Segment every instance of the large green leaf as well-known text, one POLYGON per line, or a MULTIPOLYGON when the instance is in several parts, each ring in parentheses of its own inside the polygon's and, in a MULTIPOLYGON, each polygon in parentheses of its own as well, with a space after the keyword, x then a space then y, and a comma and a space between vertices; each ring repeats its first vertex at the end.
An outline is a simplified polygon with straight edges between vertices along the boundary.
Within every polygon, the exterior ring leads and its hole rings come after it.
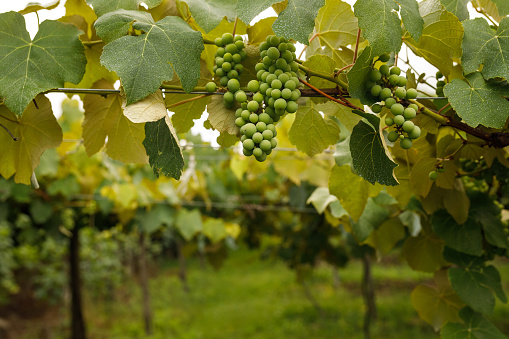
POLYGON ((440 0, 443 6, 444 5, 446 9, 446 10, 452 13, 457 16, 460 21, 468 20, 469 19, 469 15, 467 5, 471 0, 440 0))
POLYGON ((45 150, 59 146, 62 141, 62 130, 53 114, 49 100, 44 95, 39 95, 36 99, 38 107, 37 109, 32 101, 28 106, 21 117, 17 116, 4 105, 0 105, 0 123, 8 129, 17 139, 15 142, 8 133, 2 128, 0 128, 0 143, 1 147, 0 156, 0 173, 3 177, 8 178, 14 175, 14 181, 18 183, 29 185, 32 174, 39 163, 39 159, 45 150))
POLYGON ((214 95, 207 106, 207 111, 209 115, 208 119, 210 122, 212 127, 220 132, 225 132, 232 135, 236 135, 240 133, 239 128, 235 124, 235 115, 234 110, 229 109, 225 107, 223 103, 223 99, 221 95, 214 95))
POLYGON ((419 10, 419 6, 416 0, 395 0, 401 7, 400 12, 402 20, 406 30, 408 31, 414 40, 418 41, 422 34, 424 23, 424 21, 420 14, 419 10))
POLYGON ((368 73, 372 68, 371 62, 375 56, 372 51, 371 47, 367 46, 363 51, 357 59, 354 65, 351 69, 347 74, 348 84, 348 90, 351 97, 360 100, 361 104, 370 105, 378 101, 374 98, 373 98, 366 87, 368 73))
POLYGON ((21 115, 29 103, 37 94, 53 88, 63 87, 65 82, 79 83, 85 71, 86 62, 84 48, 78 36, 83 33, 73 25, 49 20, 42 22, 33 42, 26 30, 24 17, 20 14, 15 12, 0 13, 0 97, 4 97, 4 102, 17 116, 21 115))
POLYGON ((482 18, 465 21, 463 25, 465 31, 462 46, 463 51, 462 60, 462 66, 465 74, 473 73, 480 69, 485 79, 489 79, 497 77, 509 79, 509 18, 504 18, 496 31, 491 28, 486 20, 482 18))
POLYGON ((236 16, 236 2, 229 0, 185 0, 193 17, 201 28, 207 33, 214 29, 222 20, 226 16, 229 21, 234 21, 236 16))
POLYGON ((475 219, 481 224, 484 232, 484 236, 487 242, 495 246, 502 248, 509 249, 509 241, 504 232, 505 226, 501 219, 501 210, 487 195, 477 192, 470 194, 471 205, 472 205, 470 212, 475 219))
POLYGON ((404 39, 405 43, 410 47, 415 54, 424 58, 429 62, 436 67, 447 77, 451 72, 453 67, 453 61, 457 61, 461 56, 462 51, 461 46, 463 35, 463 28, 461 23, 457 17, 444 9, 439 0, 425 0, 419 3, 420 14, 424 20, 424 27, 421 38, 416 42, 409 34, 405 34, 404 39))
POLYGON ((236 8, 237 8, 237 14, 240 19, 248 26, 254 18, 263 11, 271 6, 276 3, 280 2, 282 0, 263 0, 259 1, 247 0, 238 0, 236 8))
POLYGON ((445 265, 447 264, 442 255, 442 252, 444 248, 444 242, 431 231, 431 226, 423 220, 422 226, 422 230, 418 236, 414 237, 408 237, 403 245, 403 249, 402 253, 409 265, 413 270, 427 272, 434 272, 445 265))
POLYGON ((486 82, 480 72, 476 72, 465 76, 465 81, 458 79, 454 79, 444 87, 444 93, 449 99, 451 105, 460 117, 469 125, 475 127, 481 124, 487 127, 499 128, 503 128, 509 115, 509 103, 503 96, 509 96, 509 85, 498 82, 486 82))
POLYGON ((325 5, 325 0, 288 0, 288 5, 279 15, 273 25, 273 30, 278 36, 282 36, 288 39, 293 39, 307 45, 309 44, 309 37, 315 25, 315 19, 320 8, 325 5))
POLYGON ((446 245, 458 251, 478 256, 482 254, 482 240, 481 227, 473 218, 469 218, 464 224, 458 225, 450 214, 445 210, 439 210, 432 215, 431 219, 431 223, 433 227, 433 231, 446 242, 446 245))
POLYGON ((178 180, 181 176, 184 165, 183 155, 174 130, 171 124, 170 120, 167 116, 155 122, 147 122, 145 125, 145 139, 143 142, 149 157, 149 162, 155 175, 159 177, 160 173, 174 178, 178 180))
POLYGON ((507 300, 501 286, 500 278, 500 274, 494 266, 480 267, 467 267, 463 268, 450 268, 448 274, 452 287, 464 302, 476 311, 487 314, 491 313, 495 304, 495 298, 494 293, 498 296, 501 301, 506 302, 507 300))
POLYGON ((266 40, 267 36, 274 35, 272 28, 272 26, 276 18, 277 17, 269 17, 261 20, 256 23, 252 26, 248 26, 247 29, 248 40, 250 45, 258 45, 266 40))
MULTIPOLYGON (((101 59, 102 64, 119 75, 126 93, 127 105, 131 104, 156 91, 164 80, 168 81, 172 79, 174 69, 179 77, 185 91, 190 92, 197 84, 200 74, 200 55, 204 48, 202 34, 193 30, 185 21, 178 17, 170 16, 164 18, 155 24, 149 14, 142 16, 140 12, 120 10, 106 15, 98 19, 95 25, 99 32, 103 32, 104 26, 108 27, 116 23, 125 23, 126 17, 134 21, 131 27, 145 32, 138 36, 124 36, 113 41, 105 46, 101 59)), ((125 35, 129 26, 123 25, 125 35)))
POLYGON ((509 2, 508 2, 504 0, 492 0, 493 3, 497 6, 498 12, 500 16, 505 16, 509 15, 509 2))
POLYGON ((201 214, 198 209, 194 209, 190 211, 185 209, 183 209, 178 212, 175 224, 180 233, 186 241, 190 241, 196 233, 197 234, 203 230, 203 224, 201 218, 201 214))
POLYGON ((353 51, 343 46, 355 45, 358 28, 357 18, 355 17, 350 5, 339 0, 340 1, 326 1, 326 4, 318 12, 315 22, 315 27, 313 31, 313 35, 306 50, 306 54, 308 57, 312 55, 321 54, 332 57, 336 63, 336 67, 343 67, 352 63, 353 59, 353 51))
POLYGON ((507 339, 508 337, 501 332, 488 320, 481 314, 475 312, 469 308, 463 308, 459 314, 464 323, 449 323, 444 326, 441 331, 441 337, 444 339, 507 339))
MULTIPOLYGON (((83 129, 83 141, 87 154, 90 156, 98 152, 104 145, 107 137, 106 153, 113 159, 127 163, 148 163, 148 158, 145 149, 142 143, 145 137, 144 124, 131 122, 128 118, 124 116, 122 109, 122 97, 118 94, 111 94, 105 97, 93 94, 86 94, 84 100, 85 118, 82 125, 83 129)), ((113 89, 112 85, 103 80, 94 83, 94 88, 105 89, 113 89)))
POLYGON ((93 6, 94 10, 98 17, 110 12, 112 12, 120 9, 131 10, 138 10, 140 3, 144 3, 150 8, 156 7, 158 5, 163 1, 161 0, 118 0, 114 1, 110 0, 87 0, 87 3, 93 6))
POLYGON ((223 219, 213 218, 207 218, 203 224, 203 233, 213 244, 218 242, 222 240, 228 236, 225 226, 225 222, 223 219))
POLYGON ((295 119, 289 131, 289 136, 290 140, 300 151, 305 152, 308 156, 313 156, 320 153, 331 145, 335 144, 339 139, 340 130, 338 124, 334 121, 330 119, 324 119, 318 110, 317 105, 310 100, 309 99, 305 105, 300 104, 296 114, 295 119))
POLYGON ((358 19, 359 26, 362 30, 363 37, 369 41, 372 51, 375 56, 388 52, 399 52, 402 42, 401 38, 402 34, 401 23, 400 19, 396 12, 399 6, 392 0, 358 0, 354 6, 355 15, 358 19))
MULTIPOLYGON (((353 129, 350 138, 350 149, 353 163, 353 167, 361 177, 373 184, 377 182, 383 185, 394 186, 399 184, 394 175, 394 168, 398 166, 390 157, 387 149, 381 137, 379 128, 379 123, 374 127, 362 121, 360 121, 353 129)), ((378 117, 374 116, 378 121, 378 117)))

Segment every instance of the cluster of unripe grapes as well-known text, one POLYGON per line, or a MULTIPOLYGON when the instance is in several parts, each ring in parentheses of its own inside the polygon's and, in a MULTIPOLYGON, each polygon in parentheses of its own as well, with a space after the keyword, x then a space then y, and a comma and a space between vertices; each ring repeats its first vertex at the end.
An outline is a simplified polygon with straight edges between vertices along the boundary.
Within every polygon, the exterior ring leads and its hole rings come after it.
POLYGON ((385 122, 387 126, 394 126, 395 130, 390 131, 387 136, 389 141, 394 142, 400 139, 400 146, 404 149, 408 149, 412 147, 412 140, 416 139, 420 136, 421 132, 420 128, 411 121, 416 115, 418 110, 418 106, 414 104, 410 104, 405 107, 405 100, 416 98, 418 93, 414 88, 405 89, 407 82, 406 77, 400 75, 401 71, 399 67, 389 67, 386 63, 390 58, 389 54, 384 54, 377 57, 381 64, 378 69, 374 68, 369 71, 366 85, 370 93, 374 98, 379 99, 378 103, 374 104, 371 108, 374 113, 381 113, 383 105, 392 112, 393 117, 386 117, 385 122))
POLYGON ((438 178, 438 174, 441 173, 445 172, 445 170, 444 166, 440 163, 436 165, 435 164, 435 169, 429 172, 429 179, 434 181, 435 180, 438 178))
POLYGON ((436 74, 437 83, 436 86, 436 94, 438 97, 442 97, 444 96, 444 92, 443 89, 446 83, 444 82, 446 81, 440 80, 444 77, 443 75, 439 70, 436 74))
MULTIPOLYGON (((246 92, 240 90, 240 85, 239 78, 244 69, 241 63, 247 58, 247 54, 244 49, 243 37, 238 35, 234 37, 231 33, 224 33, 221 38, 216 38, 214 42, 218 48, 215 54, 215 65, 213 69, 215 80, 219 79, 220 86, 227 87, 228 91, 224 93, 223 100, 225 107, 232 108, 235 101, 241 102, 245 102, 247 98, 246 92)), ((211 93, 216 90, 216 85, 213 81, 206 84, 206 90, 211 93)))

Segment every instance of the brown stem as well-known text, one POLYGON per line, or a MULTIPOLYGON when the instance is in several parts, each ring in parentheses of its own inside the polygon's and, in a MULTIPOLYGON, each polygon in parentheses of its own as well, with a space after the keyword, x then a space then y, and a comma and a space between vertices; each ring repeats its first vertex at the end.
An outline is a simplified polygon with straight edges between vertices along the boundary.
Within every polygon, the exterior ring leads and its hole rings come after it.
POLYGON ((445 108, 449 107, 450 105, 450 103, 448 103, 448 104, 442 107, 437 113, 437 114, 441 114, 445 108))
POLYGON ((232 35, 235 36, 237 26, 238 18, 239 17, 235 17, 235 20, 233 30, 232 35))
POLYGON ((13 141, 17 141, 18 139, 19 138, 15 137, 7 127, 0 123, 0 127, 1 127, 10 135, 13 140, 13 141))
POLYGON ((340 100, 337 99, 325 93, 321 90, 317 88, 305 81, 301 79, 299 79, 302 83, 309 87, 316 92, 331 100, 340 104, 347 107, 358 110, 363 111, 362 109, 352 104, 340 95, 339 96, 340 100))
POLYGON ((184 100, 181 101, 176 103, 171 104, 166 106, 166 108, 169 108, 177 106, 193 101, 198 100, 205 97, 209 95, 210 94, 202 94, 204 95, 199 95, 199 96, 184 100))
POLYGON ((354 49, 353 65, 356 61, 358 53, 359 42, 360 40, 361 30, 359 27, 358 30, 357 36, 355 50, 354 49))

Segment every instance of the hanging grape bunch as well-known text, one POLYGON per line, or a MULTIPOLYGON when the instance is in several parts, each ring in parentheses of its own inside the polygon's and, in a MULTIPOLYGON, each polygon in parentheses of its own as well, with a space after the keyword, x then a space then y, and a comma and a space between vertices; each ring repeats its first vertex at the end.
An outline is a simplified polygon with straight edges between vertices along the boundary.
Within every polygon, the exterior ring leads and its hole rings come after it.
MULTIPOLYGON (((247 97, 244 91, 240 90, 240 85, 239 78, 244 69, 241 63, 248 56, 243 47, 245 47, 242 36, 238 35, 234 37, 231 33, 224 33, 221 38, 216 38, 214 42, 218 48, 215 54, 215 65, 213 69, 215 79, 219 81, 220 85, 227 88, 227 91, 224 93, 223 100, 225 107, 232 108, 236 100, 240 103, 247 101, 247 97)), ((216 91, 216 85, 213 81, 206 84, 206 89, 209 93, 216 91)))
POLYGON ((295 113, 298 108, 297 101, 301 94, 298 88, 299 82, 297 75, 298 67, 296 61, 295 48, 294 44, 276 36, 269 36, 266 41, 259 45, 261 61, 255 67, 258 80, 252 80, 247 84, 248 91, 253 92, 252 100, 246 103, 242 103, 240 108, 236 110, 236 125, 240 127, 243 152, 246 156, 254 155, 258 161, 264 161, 278 143, 275 138, 277 134, 274 124, 286 113, 295 113))
POLYGON ((437 83, 436 86, 436 92, 435 92, 438 97, 443 97, 444 95, 444 93, 443 89, 446 83, 444 82, 446 81, 440 80, 444 77, 443 75, 439 70, 436 74, 437 83))
POLYGON ((394 142, 400 139, 400 146, 404 149, 408 149, 412 147, 412 140, 416 139, 420 136, 421 132, 420 128, 414 124, 411 120, 415 117, 418 110, 418 106, 414 104, 410 104, 405 107, 404 99, 415 99, 417 96, 417 92, 414 88, 406 90, 407 79, 400 75, 401 71, 399 67, 389 67, 386 63, 390 58, 389 54, 383 54, 377 58, 382 64, 378 68, 373 68, 368 74, 369 81, 366 85, 372 96, 380 100, 380 102, 375 104, 371 107, 373 112, 377 113, 381 112, 383 106, 387 107, 391 112, 393 116, 387 116, 385 120, 386 126, 394 126, 394 130, 390 131, 387 136, 389 141, 394 142))

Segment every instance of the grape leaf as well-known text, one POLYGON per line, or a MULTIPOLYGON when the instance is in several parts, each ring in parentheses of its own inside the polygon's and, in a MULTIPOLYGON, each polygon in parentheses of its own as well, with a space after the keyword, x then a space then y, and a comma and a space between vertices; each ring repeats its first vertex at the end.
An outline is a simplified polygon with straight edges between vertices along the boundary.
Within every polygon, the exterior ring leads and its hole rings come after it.
MULTIPOLYGON (((113 159, 127 163, 147 163, 147 155, 142 143, 145 137, 144 125, 133 123, 123 115, 122 108, 122 97, 118 94, 110 94, 106 98, 93 94, 86 94, 84 100, 85 118, 82 125, 83 129, 83 141, 87 154, 90 156, 98 152, 104 145, 106 138, 108 140, 106 149, 106 153, 113 159)), ((101 88, 110 89, 114 87, 104 80, 94 83, 94 88, 101 88)))
MULTIPOLYGON (((329 115, 334 116, 342 123, 347 130, 351 132, 352 130, 358 123, 362 118, 356 114, 352 114, 352 108, 345 106, 330 100, 326 102, 317 105, 317 109, 325 114, 329 115)), ((355 106, 360 107, 361 103, 355 99, 348 100, 355 106)), ((341 133, 347 132, 342 129, 341 133)))
POLYGON ((207 218, 203 224, 203 234, 208 237, 213 244, 214 244, 224 239, 228 234, 225 227, 225 223, 223 219, 211 218, 207 218))
POLYGON ((353 129, 350 138, 350 149, 352 157, 352 161, 353 167, 361 177, 373 184, 377 182, 383 185, 394 186, 399 185, 394 173, 394 168, 398 166, 391 158, 387 149, 380 135, 379 126, 379 117, 373 116, 378 120, 378 124, 374 127, 362 121, 359 122, 353 129))
POLYGON ((236 6, 237 12, 237 16, 248 26, 254 18, 260 13, 274 4, 279 2, 282 0, 263 0, 259 1, 245 0, 238 0, 236 6))
POLYGON ((147 122, 145 125, 145 139, 143 142, 149 157, 149 161, 154 173, 158 178, 161 172, 166 176, 170 176, 178 180, 181 176, 184 165, 184 161, 181 149, 170 119, 167 116, 155 122, 147 122))
POLYGON ((446 263, 442 255, 442 252, 444 248, 444 244, 442 240, 432 233, 423 228, 423 231, 418 236, 407 238, 403 245, 403 255, 409 265, 413 270, 425 272, 434 272, 445 265, 446 263))
POLYGON ((509 4, 507 1, 503 0, 492 0, 492 1, 497 7, 498 12, 500 16, 505 16, 509 15, 509 4))
POLYGON ((309 47, 305 50, 308 57, 312 55, 321 54, 332 57, 339 68, 349 65, 353 62, 353 51, 343 46, 355 45, 358 29, 358 22, 349 4, 341 1, 326 1, 326 4, 318 11, 312 36, 309 42, 309 47))
POLYGON ((232 135, 236 135, 240 134, 240 130, 235 124, 235 112, 232 110, 225 107, 223 103, 223 99, 221 95, 214 95, 211 100, 207 107, 207 111, 209 115, 208 119, 210 122, 212 127, 220 132, 226 132, 232 135))
POLYGON ((505 227, 500 216, 501 212, 499 207, 486 195, 479 192, 474 192, 470 194, 471 206, 470 212, 482 226, 485 238, 488 243, 501 248, 509 249, 509 241, 504 232, 505 227))
POLYGON ((99 33, 112 24, 125 21, 127 17, 134 21, 131 27, 146 32, 139 36, 124 36, 113 41, 105 46, 101 58, 102 64, 119 75, 126 93, 127 105, 131 104, 157 91, 162 82, 172 80, 174 68, 179 77, 185 91, 190 92, 196 85, 200 76, 200 55, 204 48, 201 33, 195 31, 181 18, 172 16, 166 17, 156 23, 151 18, 149 14, 142 16, 140 12, 120 10, 106 15, 97 20, 95 26, 99 33))
POLYGON ((368 73, 372 69, 371 64, 374 57, 375 56, 372 52, 371 47, 367 46, 360 55, 357 59, 354 65, 351 69, 347 74, 348 84, 348 90, 351 97, 360 100, 361 104, 370 105, 374 104, 377 100, 373 98, 366 87, 368 73))
POLYGON ((440 330, 445 323, 452 322, 460 322, 459 311, 465 305, 451 287, 447 277, 447 273, 444 269, 435 272, 434 278, 435 286, 418 285, 412 292, 411 297, 412 304, 419 314, 419 317, 434 327, 435 331, 440 330))
POLYGON ((139 4, 142 2, 146 4, 148 8, 153 8, 160 4, 163 0, 119 0, 115 1, 107 0, 86 0, 89 5, 92 5, 93 8, 98 17, 99 17, 107 13, 115 11, 120 9, 131 10, 138 10, 139 4))
POLYGON ((50 2, 43 5, 37 2, 29 2, 25 8, 17 12, 24 15, 25 14, 36 12, 43 9, 50 10, 55 8, 59 5, 60 1, 61 0, 54 0, 50 2))
POLYGON ((252 26, 247 26, 247 31, 249 44, 254 45, 258 45, 266 40, 267 36, 274 35, 272 28, 272 26, 276 18, 277 17, 269 17, 261 20, 256 23, 252 26))
POLYGON ((355 15, 358 19, 358 24, 362 31, 363 37, 369 41, 374 56, 389 52, 399 52, 402 42, 401 38, 402 34, 401 23, 400 19, 396 13, 398 6, 393 0, 358 0, 354 6, 354 11, 355 15))
POLYGON ((509 96, 509 85, 498 82, 485 81, 481 73, 476 72, 465 76, 465 81, 458 79, 454 79, 444 87, 444 94, 448 97, 452 107, 463 120, 469 125, 475 127, 481 124, 487 127, 499 128, 503 128, 509 115, 509 103, 503 96, 509 96))
POLYGON ((155 21, 158 21, 165 17, 169 15, 172 16, 178 16, 179 14, 178 12, 176 0, 162 0, 160 4, 148 10, 149 13, 151 14, 155 21))
POLYGON ((424 21, 420 14, 419 10, 419 6, 416 0, 393 0, 401 6, 400 11, 401 17, 406 30, 410 33, 414 40, 418 41, 422 34, 424 23, 424 21))
POLYGON ((190 211, 185 209, 183 209, 178 212, 175 224, 181 235, 188 241, 192 239, 194 235, 202 231, 203 229, 201 214, 198 209, 194 209, 190 211))
POLYGON ((494 2, 491 1, 493 0, 476 0, 477 3, 483 8, 485 12, 497 22, 500 22, 504 17, 505 16, 500 16, 497 7, 494 2))
POLYGON ((441 330, 441 337, 444 339, 459 339, 463 338, 474 339, 507 339, 508 337, 501 332, 488 320, 481 314, 474 312, 471 308, 466 307, 459 312, 459 315, 463 321, 463 323, 457 322, 451 322, 446 324, 441 330))
MULTIPOLYGON (((312 55, 302 64, 306 67, 313 70, 321 73, 333 76, 336 65, 334 61, 331 57, 324 55, 312 55)), ((316 76, 310 75, 309 79, 309 83, 317 88, 336 88, 337 84, 328 80, 316 76)))
POLYGON ((201 28, 207 33, 214 29, 222 20, 226 16, 229 21, 234 21, 236 16, 236 5, 235 1, 227 0, 185 0, 193 17, 201 28))
POLYGON ((157 121, 166 116, 167 112, 162 92, 161 90, 157 90, 156 92, 151 94, 143 99, 137 102, 130 105, 126 106, 126 101, 124 96, 122 94, 122 106, 123 114, 131 121, 135 123, 152 122, 157 121))
POLYGON ((495 292, 501 301, 506 302, 506 298, 501 286, 500 279, 500 274, 494 266, 488 266, 486 267, 480 267, 450 268, 448 274, 451 285, 455 291, 466 304, 476 311, 487 314, 491 313, 495 304, 495 298, 492 292, 495 292))
POLYGON ((350 166, 346 165, 340 167, 335 165, 334 165, 331 171, 329 179, 329 191, 338 198, 341 204, 350 215, 354 221, 358 221, 364 210, 369 197, 373 197, 379 194, 382 186, 378 185, 373 186, 356 174, 352 173, 350 166), (355 195, 351 193, 355 191, 355 195))
POLYGON ((446 10, 452 13, 457 16, 460 21, 464 21, 469 19, 469 15, 467 5, 471 0, 440 0, 441 4, 445 7, 446 10))
POLYGON ((324 119, 318 110, 317 105, 310 100, 309 100, 304 104, 300 104, 296 114, 295 119, 289 131, 289 136, 290 140, 300 151, 304 152, 309 156, 313 156, 320 153, 331 145, 336 143, 339 139, 340 130, 338 124, 334 121, 330 119, 324 119))
POLYGON ((389 211, 382 206, 376 203, 373 198, 368 198, 365 208, 362 214, 357 222, 352 225, 353 234, 359 242, 364 242, 371 235, 373 231, 377 228, 387 219, 389 215, 389 211))
POLYGON ((35 99, 39 108, 36 108, 33 102, 28 105, 21 117, 17 116, 4 105, 0 105, 0 123, 8 129, 18 140, 14 141, 10 135, 2 128, 0 128, 0 143, 1 147, 0 158, 0 173, 3 177, 8 178, 14 175, 14 182, 29 185, 32 174, 39 163, 39 159, 45 150, 59 146, 62 141, 62 130, 53 114, 49 100, 44 95, 39 95, 35 99))
POLYGON ((313 192, 306 202, 308 204, 312 204, 318 213, 322 214, 331 203, 338 200, 336 196, 330 194, 328 187, 318 187, 313 192))
POLYGON ((92 38, 93 34, 93 23, 97 20, 97 16, 94 12, 93 9, 88 6, 85 0, 65 0, 65 9, 66 17, 71 17, 76 15, 80 16, 84 19, 87 24, 87 29, 83 29, 83 30, 88 38, 92 38))
POLYGON ((447 77, 451 72, 453 68, 453 61, 457 61, 462 55, 461 45, 463 36, 463 28, 461 23, 457 17, 444 9, 439 0, 426 0, 419 3, 420 14, 424 20, 424 26, 422 34, 417 43, 408 33, 403 37, 404 41, 411 49, 415 54, 422 57, 436 67, 447 77))
POLYGON ((138 209, 135 219, 137 220, 139 226, 142 231, 148 234, 152 234, 158 230, 164 225, 172 225, 174 221, 175 217, 175 211, 172 206, 168 205, 159 204, 148 210, 138 209))
POLYGON ((37 94, 53 88, 62 87, 65 82, 79 83, 85 71, 86 59, 84 53, 84 48, 78 36, 83 33, 73 25, 49 20, 42 22, 33 41, 30 40, 30 36, 25 27, 25 20, 21 14, 14 12, 0 13, 0 20, 2 24, 0 28, 0 96, 4 98, 4 102, 16 115, 21 115, 29 103, 37 94))
POLYGON ((315 19, 320 8, 325 5, 325 0, 288 0, 288 5, 279 15, 273 25, 273 29, 276 35, 284 37, 288 39, 293 39, 307 45, 309 44, 309 37, 315 25, 315 19))
POLYGON ((482 240, 481 227, 473 218, 469 218, 464 224, 458 225, 452 217, 447 211, 442 209, 434 213, 431 218, 432 227, 434 232, 445 241, 446 245, 460 252, 478 256, 482 254, 482 240))
POLYGON ((462 66, 465 74, 473 73, 482 68, 481 73, 485 79, 489 79, 497 77, 509 79, 509 18, 504 18, 501 22, 496 32, 491 28, 486 20, 481 18, 466 21, 462 24, 465 29, 462 47, 463 51, 462 60, 462 66))

